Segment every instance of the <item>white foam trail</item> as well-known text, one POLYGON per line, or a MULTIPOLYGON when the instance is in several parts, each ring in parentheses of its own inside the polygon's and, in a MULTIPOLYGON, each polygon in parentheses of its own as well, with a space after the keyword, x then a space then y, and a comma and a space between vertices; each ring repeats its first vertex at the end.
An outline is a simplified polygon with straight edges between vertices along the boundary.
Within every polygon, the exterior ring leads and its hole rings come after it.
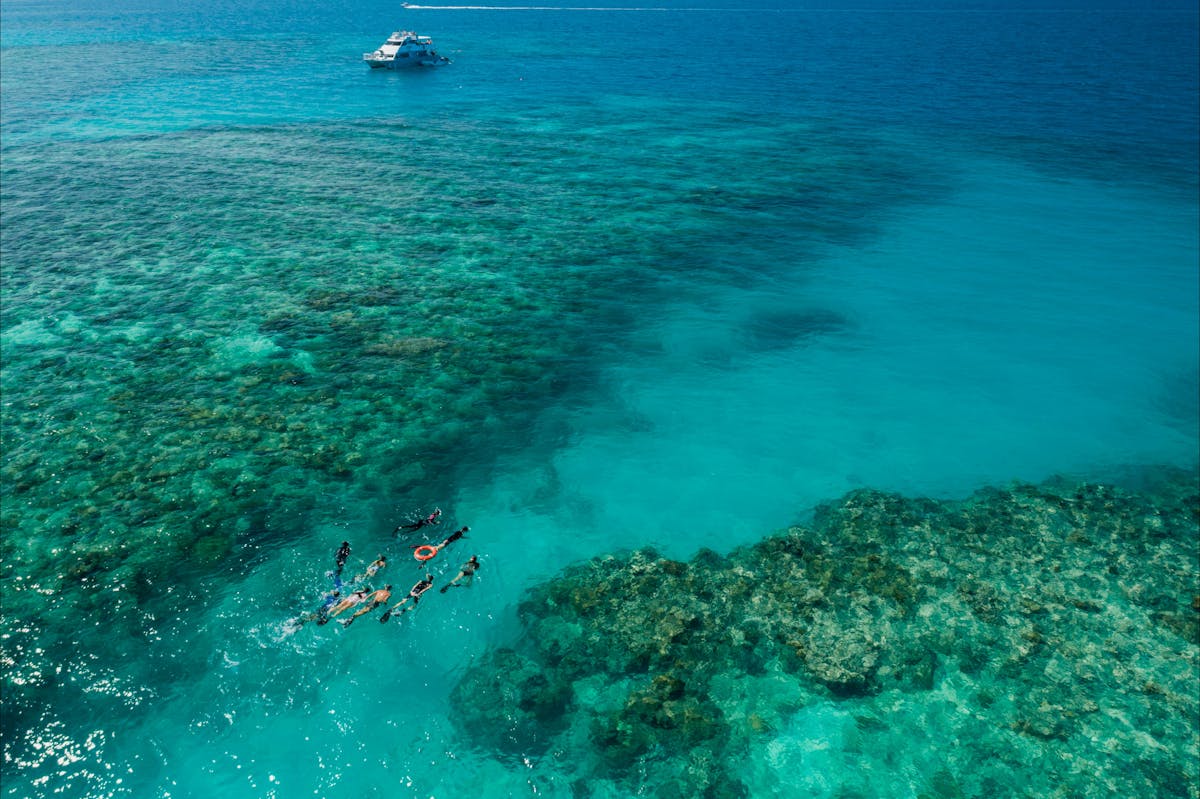
POLYGON ((473 5, 410 5, 404 5, 404 9, 449 10, 487 10, 510 11, 607 11, 630 12, 685 12, 714 11, 720 9, 692 8, 642 7, 572 7, 550 6, 495 6, 473 5))

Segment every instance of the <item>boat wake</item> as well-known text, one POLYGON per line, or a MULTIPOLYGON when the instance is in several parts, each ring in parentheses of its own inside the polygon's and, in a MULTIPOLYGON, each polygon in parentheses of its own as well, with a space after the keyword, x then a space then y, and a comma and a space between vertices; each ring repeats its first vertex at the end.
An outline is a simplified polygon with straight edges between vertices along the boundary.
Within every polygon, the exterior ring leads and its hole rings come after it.
POLYGON ((510 11, 595 11, 618 12, 688 12, 711 11, 715 9, 695 8, 639 7, 573 7, 551 6, 497 6, 475 5, 424 5, 404 4, 405 9, 454 10, 487 10, 510 11))

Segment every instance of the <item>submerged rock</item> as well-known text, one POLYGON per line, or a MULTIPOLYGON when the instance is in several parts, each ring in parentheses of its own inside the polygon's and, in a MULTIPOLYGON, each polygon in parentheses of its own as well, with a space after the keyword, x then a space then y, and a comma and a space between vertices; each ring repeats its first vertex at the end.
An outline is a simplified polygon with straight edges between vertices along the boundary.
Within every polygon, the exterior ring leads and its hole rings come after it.
MULTIPOLYGON (((527 635, 475 664, 456 689, 457 720, 472 740, 501 754, 555 754, 580 786, 615 782, 622 791, 693 797, 747 795, 745 759, 763 752, 781 762, 824 763, 830 774, 769 778, 782 791, 824 785, 833 796, 847 774, 885 773, 898 757, 911 759, 932 794, 985 792, 1012 780, 1055 785, 1067 795, 1102 796, 1115 784, 1130 795, 1154 795, 1156 780, 1166 773, 1177 795, 1197 797, 1197 737, 1196 542, 1199 506, 1196 475, 1171 472, 1142 493, 1062 481, 982 491, 962 502, 943 502, 864 490, 818 508, 812 527, 796 527, 724 556, 705 550, 686 563, 663 558, 651 549, 593 559, 534 589, 519 610, 527 635), (816 760, 787 747, 811 747, 821 732, 793 732, 803 707, 829 707, 831 702, 866 720, 825 745, 836 749, 816 760), (919 740, 939 725, 959 739, 954 759, 923 762, 908 737, 919 740)), ((878 793, 863 776, 840 786, 843 791, 878 793)), ((822 711, 810 718, 851 718, 822 711)))
POLYGON ((565 716, 565 712, 572 697, 569 686, 549 680, 536 662, 510 649, 500 649, 492 652, 456 685, 451 697, 460 721, 477 738, 499 752, 517 755, 544 751, 565 716))

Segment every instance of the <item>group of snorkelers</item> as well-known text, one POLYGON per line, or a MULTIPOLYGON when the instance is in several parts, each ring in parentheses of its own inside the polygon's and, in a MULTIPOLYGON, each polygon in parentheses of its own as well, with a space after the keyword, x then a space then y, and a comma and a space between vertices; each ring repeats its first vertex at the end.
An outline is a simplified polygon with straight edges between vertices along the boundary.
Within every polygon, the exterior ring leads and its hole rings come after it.
MULTIPOLYGON (((337 621, 347 628, 358 618, 388 604, 392 596, 392 584, 387 584, 383 589, 373 589, 364 583, 388 565, 386 556, 381 554, 348 584, 342 581, 342 572, 352 551, 349 542, 344 540, 335 554, 334 589, 325 594, 319 607, 297 619, 299 626, 309 621, 316 621, 318 625, 323 625, 345 612, 357 607, 350 616, 337 621), (349 593, 342 593, 347 586, 353 587, 349 593)), ((394 615, 401 615, 416 607, 422 595, 434 585, 433 573, 428 572, 400 600, 383 612, 379 621, 384 624, 394 615)), ((418 565, 424 565, 446 547, 464 537, 470 528, 464 525, 439 543, 410 545, 418 565)), ((445 594, 450 588, 470 586, 480 565, 477 555, 472 555, 468 561, 461 565, 455 577, 441 587, 440 592, 445 594)), ((425 527, 439 524, 442 511, 436 508, 432 513, 395 528, 395 533, 413 532, 425 527)))

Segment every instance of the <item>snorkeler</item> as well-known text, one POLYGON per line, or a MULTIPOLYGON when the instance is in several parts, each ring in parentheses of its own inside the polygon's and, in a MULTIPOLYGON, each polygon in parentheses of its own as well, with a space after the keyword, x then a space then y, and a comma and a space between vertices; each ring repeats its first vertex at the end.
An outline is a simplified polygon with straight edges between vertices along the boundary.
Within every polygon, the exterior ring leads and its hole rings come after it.
POLYGON ((386 557, 380 554, 376 560, 371 563, 363 574, 356 576, 355 582, 357 582, 373 576, 382 568, 386 566, 386 557))
MULTIPOLYGON (((432 575, 427 573, 424 578, 415 584, 407 595, 383 614, 380 619, 381 623, 387 622, 392 615, 411 598, 415 606, 419 601, 420 596, 432 586, 432 575)), ((406 608, 398 612, 402 614, 411 608, 406 608)))
POLYGON ((463 526, 437 545, 427 544, 412 546, 414 557, 420 564, 432 559, 444 548, 451 543, 460 539, 471 529, 467 526, 463 526))
POLYGON ((342 571, 351 551, 350 545, 348 541, 343 541, 336 554, 336 575, 340 576, 342 571))
POLYGON ((440 544, 438 546, 439 550, 447 545, 464 537, 465 533, 469 531, 469 527, 464 525, 463 527, 453 533, 440 544))
POLYGON ((428 516, 411 523, 397 526, 394 532, 398 533, 403 530, 416 530, 428 525, 438 524, 440 521, 441 509, 437 508, 428 516))
POLYGON ((368 589, 358 589, 336 603, 328 613, 323 617, 318 619, 318 625, 326 624, 332 618, 344 611, 362 602, 370 592, 368 589))
POLYGON ((321 623, 326 623, 321 619, 326 619, 330 607, 338 601, 341 593, 337 588, 324 594, 322 603, 317 609, 301 615, 288 623, 291 632, 296 631, 307 622, 317 620, 321 623))
POLYGON ((476 555, 472 555, 470 559, 461 567, 457 575, 447 584, 441 587, 440 593, 445 593, 449 588, 456 587, 467 587, 473 583, 473 577, 480 566, 480 564, 476 555), (459 585, 460 580, 467 580, 466 585, 459 585))
POLYGON ((340 622, 343 626, 348 627, 357 617, 370 612, 384 604, 390 599, 392 586, 389 584, 383 589, 377 590, 370 594, 370 603, 365 607, 361 608, 354 613, 351 617, 340 622))

